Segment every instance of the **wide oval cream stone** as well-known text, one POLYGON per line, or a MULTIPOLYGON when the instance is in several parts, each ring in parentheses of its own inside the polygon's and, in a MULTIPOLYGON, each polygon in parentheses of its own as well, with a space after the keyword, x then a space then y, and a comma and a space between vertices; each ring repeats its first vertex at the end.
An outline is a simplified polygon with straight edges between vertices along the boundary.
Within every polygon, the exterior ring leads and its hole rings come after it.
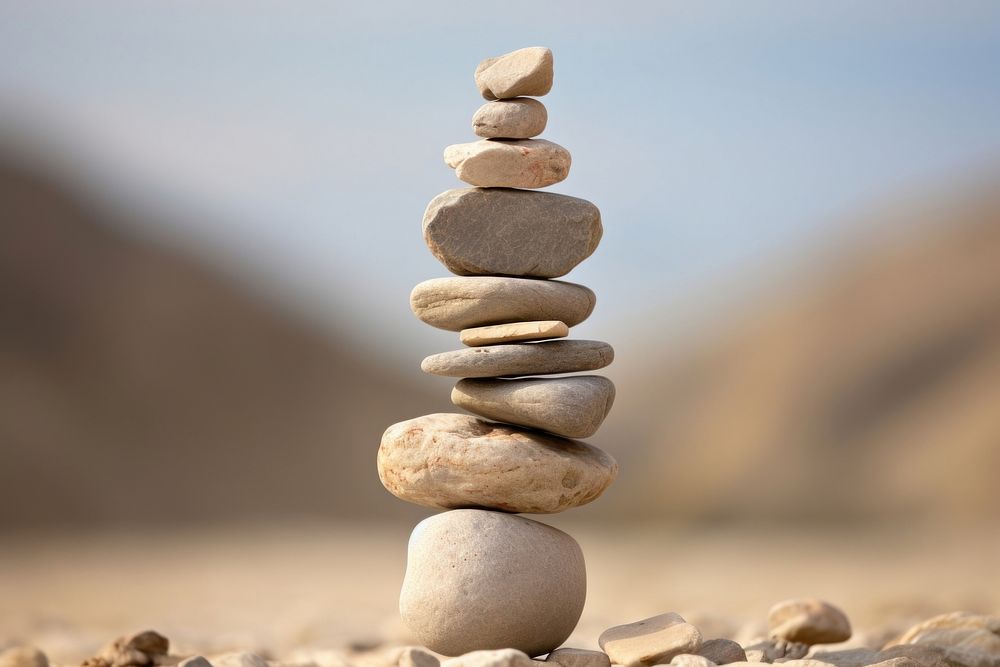
POLYGON ((610 364, 614 358, 613 348, 607 342, 570 339, 545 341, 534 343, 514 343, 466 348, 430 355, 421 362, 421 368, 425 373, 453 377, 476 378, 557 374, 597 370, 610 364))
POLYGON ((532 189, 546 187, 561 182, 568 176, 571 165, 571 156, 568 150, 558 144, 542 139, 509 140, 493 139, 485 139, 474 142, 450 145, 444 151, 444 162, 455 171, 458 178, 468 184, 481 187, 525 188, 532 189))
POLYGON ((411 311, 422 321, 437 328, 454 331, 489 325, 538 320, 558 320, 571 327, 583 322, 592 312, 596 303, 596 297, 593 291, 581 285, 560 281, 488 276, 436 278, 422 282, 413 289, 410 296, 411 311))
POLYGON ((469 415, 440 413, 420 417, 391 425, 383 435, 377 457, 379 477, 387 490, 403 500, 424 506, 448 509, 476 507, 518 513, 554 513, 585 504, 597 498, 615 479, 618 469, 616 461, 603 450, 585 443, 512 426, 485 421, 469 415))
POLYGON ((457 510, 434 515, 418 524, 410 537, 405 575, 400 597, 401 618, 417 640, 435 652, 454 657, 477 650, 515 648, 533 657, 552 651, 569 637, 580 617, 586 597, 586 572, 581 548, 571 536, 548 525, 519 516, 479 510, 457 510))

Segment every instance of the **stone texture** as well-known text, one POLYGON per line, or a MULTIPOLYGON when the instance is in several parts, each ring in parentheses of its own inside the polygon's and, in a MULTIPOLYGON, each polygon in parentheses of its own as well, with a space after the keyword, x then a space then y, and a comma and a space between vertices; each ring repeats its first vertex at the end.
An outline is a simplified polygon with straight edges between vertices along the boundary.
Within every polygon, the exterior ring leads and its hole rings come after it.
POLYGON ((451 331, 459 331, 468 328, 525 321, 546 320, 559 320, 571 327, 583 322, 592 312, 596 302, 595 294, 584 286, 562 281, 525 279, 502 277, 449 277, 428 280, 416 285, 410 296, 411 309, 420 320, 434 327, 451 331))
POLYGON ((716 667, 716 663, 700 655, 683 653, 675 656, 671 660, 669 664, 679 667, 716 667))
POLYGON ((851 634, 850 624, 845 614, 833 605, 819 599, 791 599, 777 603, 768 611, 768 623, 770 634, 778 638, 810 645, 842 642, 850 638, 851 634))
POLYGON ((0 667, 49 667, 49 662, 46 655, 38 649, 32 646, 16 646, 0 651, 0 667))
POLYGON ((561 667, 610 667, 610 658, 604 652, 591 650, 565 647, 567 648, 559 648, 549 654, 545 661, 561 667))
POLYGON ((534 667, 534 661, 525 653, 516 649, 507 648, 496 650, 476 650, 457 657, 451 658, 442 662, 443 667, 534 667))
POLYGON ((965 612, 954 612, 934 617, 914 626, 898 637, 887 643, 886 648, 902 645, 927 645, 944 649, 946 661, 966 667, 1000 667, 1000 616, 995 616, 965 612))
POLYGON ((149 630, 117 638, 103 647, 97 655, 84 661, 84 667, 148 667, 168 662, 177 662, 166 660, 169 648, 169 642, 167 638, 154 631, 149 630))
POLYGON ((611 381, 601 376, 574 376, 555 378, 539 378, 508 380, 500 379, 463 379, 458 382, 451 393, 451 400, 457 406, 486 418, 532 428, 536 428, 569 438, 587 438, 597 431, 612 407, 615 395, 615 387, 611 381))
POLYGON ((685 653, 695 654, 700 646, 702 639, 698 630, 676 613, 667 613, 625 625, 617 626, 604 631, 599 638, 600 647, 607 653, 613 663, 625 666, 652 665, 669 662, 674 656, 685 653))
POLYGON ((553 79, 553 57, 551 51, 544 47, 527 47, 496 57, 488 58, 480 62, 475 71, 475 82, 483 97, 488 100, 506 99, 522 96, 543 96, 551 90, 553 79))
POLYGON ((417 640, 435 652, 452 656, 483 649, 514 648, 532 656, 548 653, 567 639, 581 615, 586 594, 585 565, 580 547, 570 536, 550 526, 515 515, 477 510, 456 510, 435 515, 418 524, 410 538, 405 576, 400 599, 401 616, 417 640))
POLYGON ((793 642, 779 638, 772 638, 763 640, 747 646, 745 650, 748 661, 755 662, 773 662, 780 660, 800 659, 806 656, 809 650, 809 646, 803 643, 793 642))
POLYGON ((459 275, 501 275, 519 277, 556 278, 566 274, 592 254, 599 244, 603 231, 599 209, 586 200, 554 193, 501 188, 462 188, 444 191, 430 202, 423 216, 423 237, 430 251, 450 271, 459 275))
POLYGON ((605 342, 573 339, 549 341, 534 343, 519 343, 466 348, 431 355, 422 360, 421 367, 424 372, 440 376, 471 378, 556 374, 596 370, 609 365, 614 359, 613 348, 605 342))
POLYGON ((464 329, 460 333, 460 339, 463 344, 474 347, 486 345, 542 340, 567 337, 569 329, 565 323, 555 320, 520 322, 464 329))
POLYGON ((532 189, 546 187, 561 182, 568 176, 571 165, 571 156, 568 150, 558 144, 542 139, 504 140, 498 139, 484 139, 473 142, 450 145, 444 150, 444 162, 455 170, 457 178, 468 184, 481 187, 526 188, 532 189))
POLYGON ((541 134, 547 125, 547 110, 540 101, 530 98, 515 98, 507 100, 487 102, 476 111, 472 120, 472 127, 475 135, 486 138, 527 139, 541 134))
POLYGON ((420 505, 445 509, 477 507, 520 513, 554 513, 593 501, 608 487, 617 474, 617 464, 610 455, 588 444, 510 426, 487 422, 468 415, 454 414, 433 414, 394 424, 385 431, 378 453, 378 473, 385 488, 401 499, 420 505))
POLYGON ((712 661, 718 665, 723 665, 734 662, 745 662, 747 659, 746 654, 742 646, 738 642, 723 637, 704 641, 696 654, 705 657, 712 661))

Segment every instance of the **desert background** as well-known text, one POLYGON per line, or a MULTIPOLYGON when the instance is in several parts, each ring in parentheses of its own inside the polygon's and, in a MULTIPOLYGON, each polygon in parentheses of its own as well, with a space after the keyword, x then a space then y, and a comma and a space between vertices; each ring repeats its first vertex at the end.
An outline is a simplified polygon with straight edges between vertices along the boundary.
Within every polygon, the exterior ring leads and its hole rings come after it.
POLYGON ((992 3, 615 3, 614 7, 511 2, 492 11, 463 4, 102 3, 0 3, 0 646, 32 642, 59 662, 76 663, 112 637, 151 626, 193 651, 251 648, 266 653, 406 640, 395 611, 409 530, 426 512, 393 499, 378 482, 374 454, 386 426, 425 413, 450 411, 450 381, 420 373, 422 357, 459 346, 457 336, 422 325, 408 310, 408 291, 421 280, 447 275, 420 240, 420 214, 433 195, 460 185, 440 159, 444 145, 473 139, 468 120, 480 103, 471 72, 483 57, 538 43, 553 48, 556 72, 546 135, 573 152, 572 175, 552 190, 591 200, 601 208, 606 235, 594 256, 566 277, 597 292, 597 309, 572 335, 612 342, 617 402, 594 442, 619 460, 621 476, 596 504, 541 519, 577 534, 588 560, 590 596, 574 642, 591 647, 602 628, 672 609, 724 633, 753 635, 771 603, 797 594, 824 597, 844 607, 862 637, 886 635, 928 616, 956 609, 1000 614, 1000 15, 992 3))

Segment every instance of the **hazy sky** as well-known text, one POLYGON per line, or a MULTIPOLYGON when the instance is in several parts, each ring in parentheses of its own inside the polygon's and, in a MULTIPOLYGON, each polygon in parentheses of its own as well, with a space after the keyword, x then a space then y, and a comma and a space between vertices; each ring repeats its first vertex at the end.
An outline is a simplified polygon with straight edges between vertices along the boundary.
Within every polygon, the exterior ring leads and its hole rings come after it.
POLYGON ((597 254, 567 277, 597 290, 600 304, 586 334, 597 336, 635 323, 652 310, 670 308, 703 291, 738 291, 753 268, 853 231, 842 228, 849 213, 983 168, 1000 157, 1000 2, 528 2, 478 3, 128 2, 6 2, 0 5, 0 130, 21 134, 29 127, 118 198, 163 212, 147 219, 153 231, 183 238, 346 326, 381 326, 427 347, 445 348, 447 339, 416 323, 406 305, 410 287, 421 280, 446 274, 420 241, 420 215, 433 195, 460 184, 440 159, 445 145, 475 139, 468 124, 480 100, 471 75, 479 59, 525 46, 546 45, 555 51, 556 85, 545 99, 551 121, 543 137, 565 145, 574 155, 571 176, 550 190, 590 199, 602 209, 606 234, 597 254))

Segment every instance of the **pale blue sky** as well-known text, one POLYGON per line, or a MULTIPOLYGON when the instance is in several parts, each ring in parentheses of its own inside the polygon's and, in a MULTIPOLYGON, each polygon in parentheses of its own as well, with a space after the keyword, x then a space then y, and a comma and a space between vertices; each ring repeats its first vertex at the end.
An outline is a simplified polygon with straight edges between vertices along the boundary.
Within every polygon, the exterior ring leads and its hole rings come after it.
POLYGON ((545 99, 551 121, 544 137, 567 146, 575 158, 569 179, 550 189, 595 201, 604 214, 605 239, 595 255, 567 277, 597 291, 600 307, 582 335, 613 338, 617 320, 631 327, 652 302, 679 309, 703 293, 738 292, 759 267, 786 260, 824 240, 858 234, 844 223, 865 208, 996 165, 1000 152, 1000 2, 619 2, 389 3, 139 2, 0 2, 0 131, 44 134, 52 151, 68 156, 113 197, 166 211, 148 220, 151 231, 182 239, 347 328, 380 325, 415 342, 396 348, 408 356, 458 343, 417 323, 406 307, 409 288, 421 280, 446 274, 420 241, 420 219, 427 201, 445 189, 461 186, 440 159, 446 144, 474 140, 468 121, 480 103, 471 74, 479 59, 529 45, 547 45, 555 51, 556 85, 545 99))

